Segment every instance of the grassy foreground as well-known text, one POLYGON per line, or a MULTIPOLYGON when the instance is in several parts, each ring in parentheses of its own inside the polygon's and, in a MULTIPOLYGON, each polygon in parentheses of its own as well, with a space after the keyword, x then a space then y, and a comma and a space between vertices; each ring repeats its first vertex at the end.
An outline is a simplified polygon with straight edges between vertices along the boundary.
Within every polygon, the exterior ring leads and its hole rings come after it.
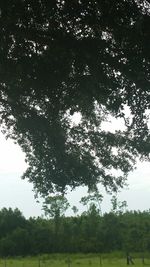
MULTIPOLYGON (((79 254, 65 255, 59 254, 55 254, 53 255, 47 255, 39 257, 35 257, 21 258, 22 257, 14 258, 0 259, 0 267, 52 267, 104 267, 123 267, 127 266, 126 262, 126 258, 112 258, 114 257, 108 255, 102 256, 91 254, 85 254, 87 255, 79 254)), ((134 265, 138 267, 143 266, 142 259, 140 258, 134 258, 134 265)), ((150 259, 145 259, 145 264, 150 266, 150 259)))

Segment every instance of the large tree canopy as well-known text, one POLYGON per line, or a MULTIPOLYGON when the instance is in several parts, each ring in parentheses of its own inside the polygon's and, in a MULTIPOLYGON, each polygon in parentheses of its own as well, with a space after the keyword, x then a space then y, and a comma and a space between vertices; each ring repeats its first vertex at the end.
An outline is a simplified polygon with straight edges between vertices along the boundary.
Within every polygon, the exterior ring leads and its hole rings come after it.
POLYGON ((25 153, 28 164, 28 168, 23 177, 33 183, 35 190, 45 195, 56 190, 65 190, 66 185, 73 187, 81 185, 87 185, 91 187, 99 182, 104 185, 107 190, 114 190, 123 185, 127 174, 133 167, 136 157, 148 158, 150 150, 150 136, 148 126, 148 113, 150 106, 150 24, 150 7, 147 1, 133 0, 104 1, 96 0, 0 0, 0 114, 1 124, 6 135, 14 139, 22 148, 25 153), (103 127, 103 121, 110 117, 121 118, 125 125, 121 130, 115 131, 107 130, 103 127), (78 122, 74 121, 74 116, 78 114, 78 122), (128 117, 125 111, 128 107, 128 117), (114 170, 120 170, 119 175, 114 170))

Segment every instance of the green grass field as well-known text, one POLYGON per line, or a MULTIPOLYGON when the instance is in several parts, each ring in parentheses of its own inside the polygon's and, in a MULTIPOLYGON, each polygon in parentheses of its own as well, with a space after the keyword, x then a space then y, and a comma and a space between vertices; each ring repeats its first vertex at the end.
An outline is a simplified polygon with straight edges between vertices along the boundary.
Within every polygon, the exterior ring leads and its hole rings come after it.
MULTIPOLYGON (((126 262, 126 258, 114 258, 111 256, 107 255, 100 257, 99 255, 89 254, 84 255, 82 254, 63 255, 61 254, 54 254, 50 255, 47 255, 39 257, 35 257, 21 258, 22 257, 14 258, 0 259, 0 267, 52 267, 89 267, 118 267, 122 267, 127 266, 126 262)), ((134 262, 137 267, 143 266, 142 260, 139 258, 134 258, 134 262)), ((145 265, 150 266, 150 259, 145 259, 145 265)))

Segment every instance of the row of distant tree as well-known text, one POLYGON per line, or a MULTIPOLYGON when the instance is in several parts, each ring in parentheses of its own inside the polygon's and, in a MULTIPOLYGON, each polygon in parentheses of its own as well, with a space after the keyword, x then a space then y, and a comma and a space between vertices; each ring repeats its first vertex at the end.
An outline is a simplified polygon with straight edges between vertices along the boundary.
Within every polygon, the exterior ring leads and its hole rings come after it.
MULTIPOLYGON (((115 209, 116 202, 114 200, 113 205, 114 209, 110 212, 102 215, 96 205, 92 202, 89 206, 88 210, 80 215, 76 215, 71 217, 65 217, 58 208, 55 198, 53 201, 53 214, 48 216, 48 207, 45 203, 47 215, 46 217, 31 218, 26 219, 18 209, 13 210, 4 208, 0 211, 0 256, 20 256, 33 255, 45 253, 64 252, 107 252, 119 250, 124 252, 131 251, 139 252, 150 250, 150 211, 146 211, 142 212, 138 211, 123 211, 123 208, 115 209)), ((52 212, 50 203, 49 208, 52 212)), ((59 198, 59 202, 62 203, 59 198)))

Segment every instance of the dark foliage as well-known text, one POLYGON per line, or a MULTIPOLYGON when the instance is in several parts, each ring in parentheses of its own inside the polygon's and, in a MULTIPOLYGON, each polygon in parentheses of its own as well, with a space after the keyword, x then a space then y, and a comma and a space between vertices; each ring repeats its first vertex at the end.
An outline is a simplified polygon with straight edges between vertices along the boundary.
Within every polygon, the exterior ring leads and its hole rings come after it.
POLYGON ((20 214, 19 218, 16 211, 4 209, 0 211, 0 218, 3 223, 3 228, 0 224, 1 237, 0 235, 0 256, 18 256, 35 255, 47 253, 70 253, 81 252, 85 253, 90 252, 98 253, 118 251, 123 251, 125 254, 127 251, 134 252, 139 252, 143 253, 150 250, 150 211, 138 212, 134 211, 122 213, 123 212, 105 214, 101 217, 95 209, 91 209, 88 213, 84 213, 80 216, 74 217, 62 217, 57 232, 57 237, 55 231, 55 219, 32 218, 26 219, 20 214), (8 222, 6 219, 5 221, 6 215, 15 223, 13 227, 8 226, 8 222))
POLYGON ((27 0, 0 0, 0 117, 4 132, 18 143, 26 154, 26 159, 29 166, 23 177, 29 179, 33 184, 35 189, 42 194, 46 195, 55 190, 65 190, 66 185, 73 187, 80 185, 87 185, 91 187, 99 181, 109 190, 116 190, 119 186, 123 186, 126 175, 132 168, 137 156, 144 158, 149 156, 150 148, 150 140, 146 113, 150 107, 150 91, 149 86, 150 74, 150 33, 149 29, 150 21, 150 7, 147 1, 133 0, 108 1, 86 0, 39 0, 35 1, 27 0), (110 132, 103 129, 102 124, 110 115, 116 118, 122 118, 126 125, 122 131, 110 132), (118 177, 113 176, 112 169, 120 169, 123 174, 118 177), (80 115, 80 122, 75 125, 72 121, 76 114, 80 115), (124 109, 128 106, 130 113, 130 118, 128 118, 124 109))

